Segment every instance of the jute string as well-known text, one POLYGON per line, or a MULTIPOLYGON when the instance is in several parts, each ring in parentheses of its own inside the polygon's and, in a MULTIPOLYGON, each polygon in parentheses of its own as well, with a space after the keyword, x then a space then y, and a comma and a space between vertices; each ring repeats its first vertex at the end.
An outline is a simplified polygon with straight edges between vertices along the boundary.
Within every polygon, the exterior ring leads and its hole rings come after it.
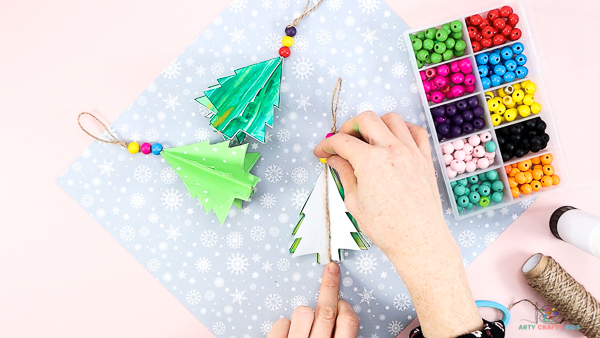
MULTIPOLYGON (((336 125, 336 121, 337 109, 339 101, 339 97, 341 90, 342 79, 339 77, 333 91, 331 103, 332 126, 330 130, 331 133, 336 133, 337 129, 336 125)), ((325 163, 323 168, 325 177, 325 199, 324 197, 326 216, 326 223, 327 235, 330 240, 331 238, 330 219, 329 215, 328 200, 328 174, 329 166, 325 163)), ((331 251, 331 247, 329 247, 328 253, 330 262, 332 260, 331 251)), ((328 242, 331 243, 331 241, 328 242)))
POLYGON ((127 149, 127 143, 123 141, 118 139, 115 135, 112 134, 105 124, 92 114, 87 112, 83 112, 78 115, 78 123, 82 131, 83 131, 91 137, 101 142, 112 144, 118 144, 122 146, 127 149), (82 125, 80 120, 83 115, 88 115, 95 119, 96 121, 102 125, 104 129, 112 139, 113 140, 107 140, 101 139, 93 135, 85 129, 82 125))
MULTIPOLYGON (((580 332, 590 338, 600 338, 600 303, 579 283, 560 266, 552 257, 540 254, 541 258, 537 265, 529 271, 523 273, 528 285, 534 289, 546 302, 556 308, 563 318, 572 324, 580 326, 580 332)), ((509 309, 518 303, 524 301, 528 302, 535 306, 537 310, 543 313, 544 312, 529 300, 521 300, 509 306, 509 309)))
POLYGON ((308 0, 303 11, 293 22, 293 23, 288 25, 287 27, 297 26, 300 21, 305 17, 307 16, 317 8, 323 1, 324 0, 319 0, 314 6, 309 9, 308 8, 309 5, 311 0, 308 0))

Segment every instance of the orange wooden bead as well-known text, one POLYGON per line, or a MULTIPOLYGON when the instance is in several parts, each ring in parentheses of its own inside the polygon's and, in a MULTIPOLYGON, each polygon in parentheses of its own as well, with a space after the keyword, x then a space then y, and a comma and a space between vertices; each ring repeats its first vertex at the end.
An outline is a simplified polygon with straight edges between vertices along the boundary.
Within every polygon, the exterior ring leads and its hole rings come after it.
POLYGON ((524 174, 526 178, 526 182, 524 182, 528 184, 531 183, 533 181, 533 177, 531 172, 528 171, 523 173, 524 174))
POLYGON ((519 172, 520 174, 520 170, 517 168, 512 168, 510 174, 509 172, 509 176, 513 177, 517 175, 519 172))
POLYGON ((560 177, 557 175, 553 175, 551 176, 552 180, 552 184, 556 186, 556 185, 560 184, 560 177))
POLYGON ((506 174, 510 174, 510 173, 512 170, 512 166, 508 165, 506 167, 505 165, 505 170, 506 174))
POLYGON ((541 160, 542 164, 547 165, 551 164, 553 160, 553 156, 551 154, 547 154, 542 156, 541 155, 541 160))
POLYGON ((514 176, 515 180, 518 184, 525 184, 527 180, 527 178, 525 174, 521 172, 520 172, 514 176))
POLYGON ((516 182, 514 177, 510 177, 508 178, 509 186, 512 188, 518 187, 518 183, 516 182))
POLYGON ((515 163, 514 162, 511 166, 514 168, 517 168, 517 164, 515 163))
POLYGON ((526 171, 530 169, 532 164, 531 160, 525 160, 520 162, 519 161, 518 166, 519 170, 524 171, 526 171))
POLYGON ((520 193, 519 188, 515 187, 514 187, 510 189, 512 190, 511 191, 513 198, 516 198, 520 196, 520 193))
POLYGON ((543 166, 540 164, 536 165, 534 165, 533 168, 533 170, 540 169, 538 170, 543 170, 543 166))
POLYGON ((533 169, 532 171, 532 175, 534 180, 540 180, 544 175, 544 173, 542 169, 533 169))
POLYGON ((535 157, 531 159, 532 163, 532 164, 536 165, 541 163, 541 160, 539 156, 537 157, 535 157))
POLYGON ((543 187, 548 187, 552 186, 553 182, 553 180, 551 176, 545 176, 540 180, 543 187))
POLYGON ((521 193, 526 194, 524 195, 528 195, 532 192, 532 188, 531 185, 526 183, 526 184, 521 185, 520 188, 521 193))
POLYGON ((530 185, 533 191, 537 191, 541 190, 542 186, 540 181, 536 180, 533 180, 530 185))
POLYGON ((554 173, 554 167, 552 165, 548 164, 543 166, 543 170, 545 175, 552 176, 554 173))

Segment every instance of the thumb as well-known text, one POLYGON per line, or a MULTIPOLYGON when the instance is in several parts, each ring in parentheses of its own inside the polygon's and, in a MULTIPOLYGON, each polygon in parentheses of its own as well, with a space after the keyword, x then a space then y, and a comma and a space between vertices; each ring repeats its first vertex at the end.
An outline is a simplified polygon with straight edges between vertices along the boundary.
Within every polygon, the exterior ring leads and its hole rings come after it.
POLYGON ((345 201, 347 206, 354 205, 357 197, 357 179, 354 173, 354 170, 350 162, 337 155, 333 155, 327 158, 327 164, 337 172, 341 181, 343 188, 345 197, 345 201))

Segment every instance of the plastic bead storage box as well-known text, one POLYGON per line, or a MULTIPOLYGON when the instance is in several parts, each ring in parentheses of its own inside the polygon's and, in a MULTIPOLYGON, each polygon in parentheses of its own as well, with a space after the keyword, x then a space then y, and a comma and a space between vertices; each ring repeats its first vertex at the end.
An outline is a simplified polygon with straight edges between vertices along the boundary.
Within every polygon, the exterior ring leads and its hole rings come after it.
POLYGON ((408 31, 404 33, 423 106, 433 140, 433 144, 455 218, 461 219, 527 200, 564 187, 568 184, 568 175, 546 92, 523 6, 518 2, 511 2, 466 16, 447 20, 439 24, 408 31))

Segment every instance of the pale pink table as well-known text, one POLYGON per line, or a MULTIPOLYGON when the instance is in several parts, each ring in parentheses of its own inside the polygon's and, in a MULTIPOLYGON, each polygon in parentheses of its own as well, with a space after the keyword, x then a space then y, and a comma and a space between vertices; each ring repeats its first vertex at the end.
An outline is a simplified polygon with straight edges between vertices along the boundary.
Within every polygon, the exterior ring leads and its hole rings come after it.
MULTIPOLYGON (((211 336, 203 325, 69 197, 54 183, 54 179, 90 144, 90 139, 79 131, 75 123, 76 113, 96 109, 107 120, 113 120, 192 40, 226 5, 227 1, 179 0, 160 2, 136 0, 124 1, 111 0, 99 1, 66 0, 62 1, 0 1, 0 134, 3 150, 0 174, 0 337, 188 337, 211 336)), ((568 1, 525 1, 538 50, 546 67, 545 76, 572 178, 572 186, 566 191, 541 198, 485 251, 467 270, 476 299, 494 300, 506 304, 525 297, 539 300, 526 285, 519 271, 521 264, 533 253, 542 252, 553 256, 577 279, 600 299, 600 260, 553 238, 547 230, 547 218, 556 207, 569 203, 600 215, 600 160, 597 154, 600 124, 597 101, 600 75, 597 60, 600 54, 597 19, 600 6, 592 1, 568 1)), ((425 1, 389 0, 389 4, 414 28, 479 8, 499 5, 498 1, 434 0, 425 1)), ((508 337, 581 337, 577 332, 547 331, 518 331, 518 320, 531 315, 531 308, 522 305, 514 309, 508 337)))

